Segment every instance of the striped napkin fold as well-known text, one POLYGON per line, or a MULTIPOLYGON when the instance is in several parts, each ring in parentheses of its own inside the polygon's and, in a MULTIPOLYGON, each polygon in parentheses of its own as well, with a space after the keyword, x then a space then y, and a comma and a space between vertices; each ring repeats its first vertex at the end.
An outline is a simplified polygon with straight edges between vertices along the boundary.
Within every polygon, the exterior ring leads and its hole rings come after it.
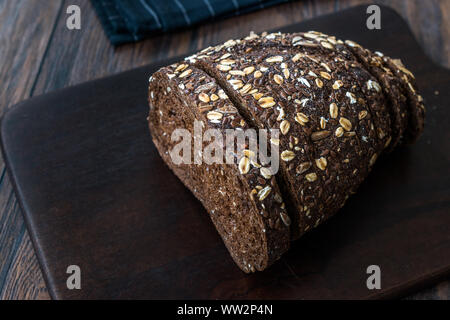
POLYGON ((290 1, 291 0, 91 0, 96 12, 109 39, 113 45, 118 45, 126 43, 139 41, 150 36, 195 25, 207 21, 246 13, 268 7, 277 4, 290 1))

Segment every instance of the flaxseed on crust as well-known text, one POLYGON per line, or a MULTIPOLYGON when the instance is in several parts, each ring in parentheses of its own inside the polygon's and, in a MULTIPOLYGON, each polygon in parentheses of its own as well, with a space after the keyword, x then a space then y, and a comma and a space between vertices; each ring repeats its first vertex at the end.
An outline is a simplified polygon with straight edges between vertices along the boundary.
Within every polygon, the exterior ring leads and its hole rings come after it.
POLYGON ((322 33, 312 32, 289 34, 277 33, 257 35, 253 33, 243 39, 231 40, 214 47, 209 47, 177 64, 162 69, 153 75, 150 85, 150 128, 155 144, 166 163, 204 205, 236 263, 246 272, 264 269, 280 257, 289 247, 289 239, 294 240, 332 216, 357 189, 381 154, 391 150, 400 143, 414 141, 423 130, 424 108, 412 74, 398 61, 370 51, 351 41, 343 41, 322 33), (211 165, 193 166, 172 164, 168 154, 174 144, 169 138, 173 129, 181 127, 192 131, 192 121, 201 120, 206 128, 233 129, 258 128, 279 129, 279 137, 269 136, 271 142, 279 147, 280 169, 278 174, 244 156, 235 160, 234 165, 211 165), (223 208, 224 203, 233 203, 233 207, 223 208))

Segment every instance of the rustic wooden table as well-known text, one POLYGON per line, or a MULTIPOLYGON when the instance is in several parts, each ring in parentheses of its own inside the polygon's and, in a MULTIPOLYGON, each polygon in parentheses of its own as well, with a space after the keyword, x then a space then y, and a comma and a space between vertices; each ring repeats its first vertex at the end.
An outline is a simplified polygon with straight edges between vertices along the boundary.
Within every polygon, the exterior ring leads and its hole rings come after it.
MULTIPOLYGON (((0 0, 0 84, 0 115, 7 108, 22 100, 54 90, 130 69, 173 56, 179 55, 253 31, 260 32, 268 28, 272 29, 356 5, 375 2, 392 7, 406 19, 425 52, 438 64, 450 68, 450 0, 433 0, 427 1, 413 0, 377 1, 355 0, 307 0, 284 4, 247 15, 210 23, 189 30, 158 36, 139 43, 115 48, 110 45, 88 0, 55 0, 49 1, 25 0, 0 0), (70 31, 66 27, 66 8, 73 4, 80 5, 82 17, 81 30, 70 31)), ((15 196, 2 159, 0 160, 0 299, 50 299, 15 196)), ((450 281, 446 281, 408 297, 408 299, 450 299, 450 281)))

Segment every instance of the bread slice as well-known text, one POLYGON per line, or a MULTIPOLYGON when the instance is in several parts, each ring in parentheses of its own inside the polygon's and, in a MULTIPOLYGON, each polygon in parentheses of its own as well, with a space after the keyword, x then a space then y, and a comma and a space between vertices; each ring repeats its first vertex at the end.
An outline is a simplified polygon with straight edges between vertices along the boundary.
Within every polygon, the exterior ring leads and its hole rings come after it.
MULTIPOLYGON (((288 211, 293 222, 291 232, 292 239, 297 239, 308 227, 308 220, 302 213, 306 205, 302 193, 297 191, 308 189, 315 193, 320 193, 320 182, 317 178, 317 169, 313 164, 312 146, 308 135, 294 126, 295 104, 282 101, 281 96, 285 90, 280 90, 268 81, 267 74, 275 72, 281 77, 285 78, 281 70, 276 71, 268 64, 264 67, 268 69, 264 71, 258 70, 268 53, 254 52, 246 52, 245 57, 246 62, 241 63, 242 50, 233 51, 219 50, 205 57, 197 59, 196 64, 215 78, 229 95, 231 99, 250 123, 255 127, 280 130, 279 141, 274 142, 280 147, 280 170, 278 176, 282 191, 290 195, 285 197, 288 201, 288 211), (299 175, 302 179, 301 187, 296 181, 299 175), (310 176, 310 180, 305 179, 306 174, 310 176), (290 114, 290 118, 286 118, 286 114, 290 114), (228 63, 233 63, 229 68, 228 63), (273 105, 276 101, 277 106, 273 105)), ((311 203, 314 210, 319 207, 311 203)))
MULTIPOLYGON (((162 69, 151 76, 149 91, 149 101, 150 105, 149 124, 154 143, 163 159, 179 178, 204 205, 236 264, 245 272, 252 272, 265 269, 281 256, 289 247, 289 219, 275 179, 266 175, 262 175, 260 165, 242 165, 242 158, 234 157, 233 164, 175 164, 170 153, 178 142, 170 138, 175 129, 186 129, 194 137, 194 120, 201 121, 204 130, 211 128, 219 128, 225 142, 225 129, 248 129, 248 125, 239 114, 215 80, 202 71, 188 64, 176 64, 162 69)), ((205 141, 202 148, 207 147, 205 141)))

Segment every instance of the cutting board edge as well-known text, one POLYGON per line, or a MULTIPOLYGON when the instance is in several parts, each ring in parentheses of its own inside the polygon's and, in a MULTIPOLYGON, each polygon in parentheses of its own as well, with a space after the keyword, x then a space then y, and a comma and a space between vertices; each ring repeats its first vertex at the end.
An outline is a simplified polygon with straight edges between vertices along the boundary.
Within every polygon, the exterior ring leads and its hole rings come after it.
POLYGON ((0 147, 2 156, 4 160, 6 173, 8 174, 11 183, 23 218, 26 226, 26 229, 29 234, 35 254, 36 254, 43 278, 50 296, 54 300, 59 300, 54 290, 53 280, 51 278, 51 274, 43 256, 34 228, 31 227, 31 222, 32 218, 24 203, 22 193, 12 169, 11 164, 7 150, 7 145, 5 139, 5 128, 11 114, 21 108, 29 100, 25 100, 14 105, 0 118, 0 147))

